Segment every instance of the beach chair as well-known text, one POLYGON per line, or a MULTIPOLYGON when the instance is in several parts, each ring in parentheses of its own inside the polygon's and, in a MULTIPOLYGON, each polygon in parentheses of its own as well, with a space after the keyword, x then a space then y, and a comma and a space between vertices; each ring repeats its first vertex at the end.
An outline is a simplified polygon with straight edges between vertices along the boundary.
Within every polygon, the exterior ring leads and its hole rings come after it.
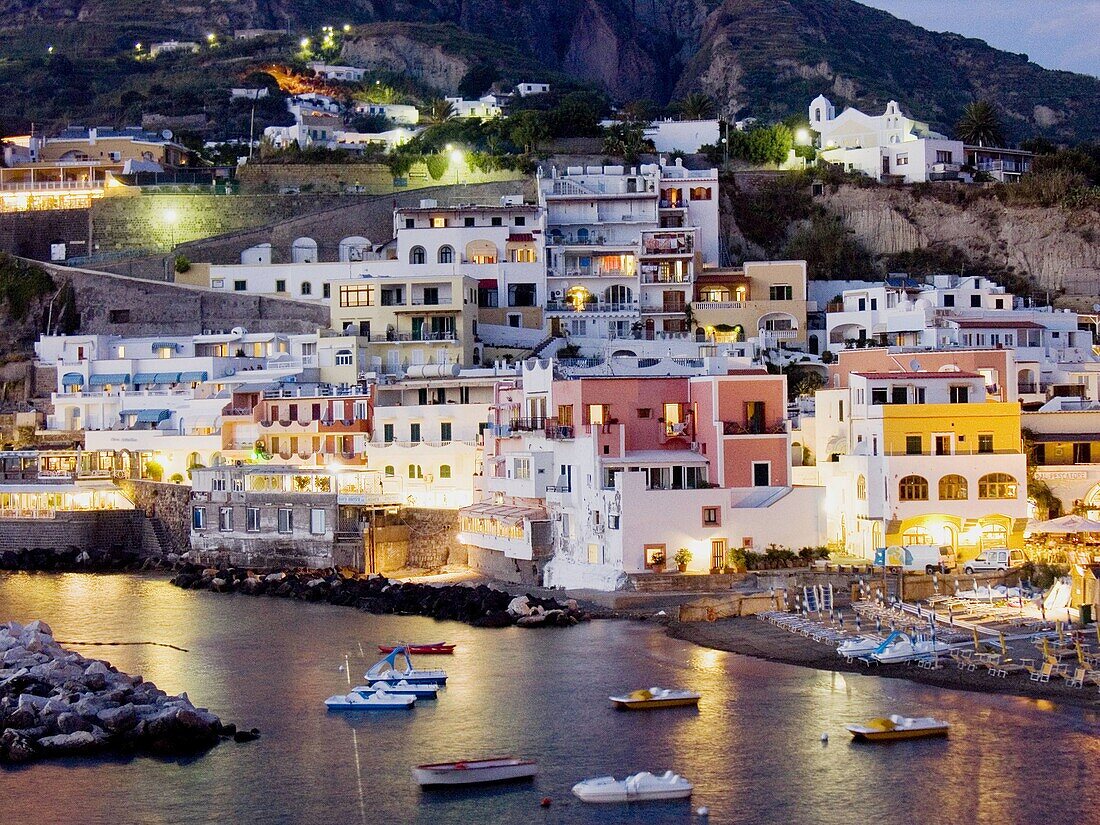
POLYGON ((1026 669, 1029 671, 1031 681, 1039 683, 1048 683, 1052 675, 1054 675, 1054 663, 1046 659, 1041 666, 1037 667, 1029 665, 1026 669))
POLYGON ((1083 665, 1079 665, 1075 670, 1073 674, 1066 677, 1066 685, 1080 689, 1083 688, 1089 672, 1087 668, 1083 665))

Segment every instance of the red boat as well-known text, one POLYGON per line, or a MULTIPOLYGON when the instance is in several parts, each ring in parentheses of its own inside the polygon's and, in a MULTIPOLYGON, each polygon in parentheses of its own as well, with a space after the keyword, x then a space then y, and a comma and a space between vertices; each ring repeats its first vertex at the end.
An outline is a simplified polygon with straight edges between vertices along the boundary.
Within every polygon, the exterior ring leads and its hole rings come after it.
POLYGON ((399 645, 379 645, 378 649, 381 653, 386 654, 390 653, 398 647, 404 647, 409 654, 434 655, 453 654, 456 645, 440 642, 438 643, 399 645))

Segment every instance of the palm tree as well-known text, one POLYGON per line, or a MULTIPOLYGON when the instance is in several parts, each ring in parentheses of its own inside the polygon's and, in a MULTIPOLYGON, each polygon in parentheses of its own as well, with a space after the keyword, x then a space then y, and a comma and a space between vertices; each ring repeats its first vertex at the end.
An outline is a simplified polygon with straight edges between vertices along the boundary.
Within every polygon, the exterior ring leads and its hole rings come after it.
POLYGON ((705 120, 713 117, 716 109, 715 102, 710 96, 700 92, 691 92, 676 105, 682 117, 687 120, 705 120))
POLYGON ((454 116, 455 112, 454 107, 452 103, 441 98, 435 98, 427 102, 429 103, 427 109, 424 113, 424 119, 430 124, 440 124, 454 116))
POLYGON ((1003 130, 998 112, 991 102, 982 100, 973 102, 967 105, 959 122, 956 127, 957 137, 967 144, 981 146, 995 146, 1003 144, 1004 140, 1003 130))

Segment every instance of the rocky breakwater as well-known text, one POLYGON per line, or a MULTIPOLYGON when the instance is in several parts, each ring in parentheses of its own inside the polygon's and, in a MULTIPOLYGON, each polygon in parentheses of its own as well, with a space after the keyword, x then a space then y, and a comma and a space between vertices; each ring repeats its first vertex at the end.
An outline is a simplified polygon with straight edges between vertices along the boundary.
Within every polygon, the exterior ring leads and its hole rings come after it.
POLYGON ((371 613, 427 616, 432 618, 465 622, 478 627, 504 627, 514 625, 529 627, 566 627, 588 618, 571 599, 564 602, 527 595, 513 598, 509 593, 483 585, 435 585, 394 581, 380 575, 366 577, 348 576, 334 570, 318 571, 283 571, 264 574, 238 568, 205 568, 186 564, 170 582, 182 588, 259 596, 263 595, 354 607, 371 613))
POLYGON ((74 547, 60 548, 25 548, 17 550, 0 551, 0 570, 48 572, 128 572, 170 569, 174 560, 170 557, 145 556, 132 550, 85 550, 74 547))
POLYGON ((202 752, 229 736, 243 742, 258 736, 258 731, 238 732, 233 725, 223 725, 217 716, 192 704, 185 694, 172 697, 141 677, 123 673, 103 661, 88 659, 57 644, 48 625, 35 620, 24 627, 14 622, 0 625, 0 764, 15 764, 56 757, 88 754, 144 752, 172 756, 202 752))

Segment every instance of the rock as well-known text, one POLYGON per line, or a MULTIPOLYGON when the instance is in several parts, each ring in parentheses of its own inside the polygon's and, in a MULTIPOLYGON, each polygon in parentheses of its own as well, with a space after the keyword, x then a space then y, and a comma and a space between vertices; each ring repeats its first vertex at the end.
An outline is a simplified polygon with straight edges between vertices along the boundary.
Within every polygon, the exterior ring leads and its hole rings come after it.
POLYGON ((138 721, 138 714, 133 704, 128 704, 115 708, 105 709, 96 714, 96 718, 100 721, 105 729, 113 733, 125 731, 134 727, 138 721))
POLYGON ((105 676, 111 672, 110 670, 104 662, 98 660, 94 660, 84 670, 85 675, 101 674, 105 676))
POLYGON ((40 696, 28 693, 23 693, 18 697, 17 704, 19 708, 29 708, 37 715, 44 709, 49 701, 47 697, 40 696))
POLYGON ((32 633, 39 633, 51 637, 53 636, 53 632, 49 625, 42 620, 36 619, 27 624, 23 629, 23 634, 32 633))
POLYGON ((247 731, 241 730, 236 731, 233 735, 234 742, 240 743, 244 743, 256 740, 260 737, 260 730, 253 728, 247 731))
POLYGON ((38 749, 32 741, 24 735, 14 730, 8 729, 0 733, 0 763, 19 764, 32 761, 38 757, 38 749))
POLYGON ((91 731, 93 726, 87 722, 80 716, 73 712, 64 712, 57 717, 56 722, 59 731, 66 734, 81 731, 91 731))
POLYGON ((535 627, 545 625, 547 621, 546 614, 534 615, 523 616, 516 620, 516 624, 519 626, 528 627, 535 627))
POLYGON ((4 723, 5 727, 15 730, 30 728, 37 724, 37 715, 33 707, 20 705, 18 708, 9 712, 4 723))
POLYGON ((527 596, 519 596, 510 601, 506 609, 508 613, 514 616, 521 617, 529 616, 532 612, 529 604, 529 600, 527 596))
POLYGON ((97 743, 94 735, 89 731, 79 731, 74 733, 43 737, 38 740, 38 746, 45 751, 62 754, 82 752, 94 747, 97 743))

